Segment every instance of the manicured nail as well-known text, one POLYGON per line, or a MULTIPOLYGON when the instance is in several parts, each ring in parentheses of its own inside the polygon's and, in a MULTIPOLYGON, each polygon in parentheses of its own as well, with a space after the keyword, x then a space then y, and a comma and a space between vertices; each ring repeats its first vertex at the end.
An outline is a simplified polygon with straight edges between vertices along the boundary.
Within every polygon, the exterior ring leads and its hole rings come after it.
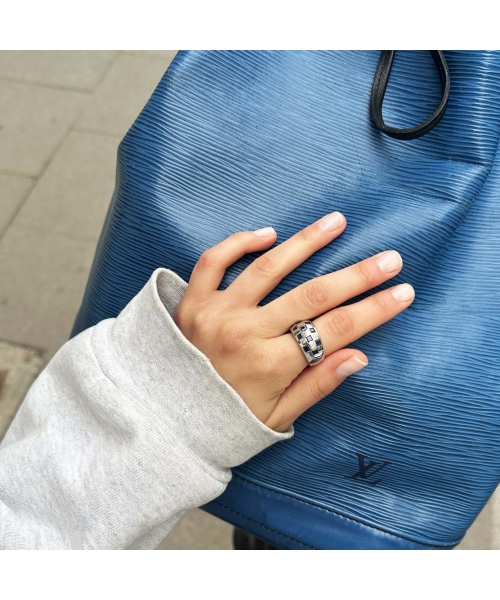
POLYGON ((396 271, 400 269, 402 265, 402 259, 399 253, 392 250, 384 252, 377 257, 376 261, 380 269, 386 273, 390 273, 396 271))
POLYGON ((321 218, 318 222, 319 226, 326 231, 333 231, 340 228, 344 224, 345 218, 341 213, 337 212, 333 212, 321 218))
POLYGON ((415 292, 413 288, 410 284, 404 283, 406 284, 401 284, 396 286, 391 289, 392 294, 395 299, 402 302, 412 301, 415 295, 415 292))
POLYGON ((270 227, 265 227, 254 231, 254 234, 260 237, 269 237, 275 234, 275 232, 274 228, 270 227))
POLYGON ((357 357, 353 356, 339 365, 336 370, 338 374, 342 377, 347 377, 359 371, 365 367, 368 363, 361 360, 357 357))

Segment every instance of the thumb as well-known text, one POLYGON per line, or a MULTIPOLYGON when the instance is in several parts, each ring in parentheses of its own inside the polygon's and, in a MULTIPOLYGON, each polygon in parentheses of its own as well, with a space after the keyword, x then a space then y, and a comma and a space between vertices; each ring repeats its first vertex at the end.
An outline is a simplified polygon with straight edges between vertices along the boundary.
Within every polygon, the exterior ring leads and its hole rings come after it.
POLYGON ((349 376, 363 369, 369 363, 366 355, 360 351, 352 349, 343 349, 329 355, 320 363, 316 366, 306 368, 289 386, 281 395, 273 411, 264 424, 270 428, 279 432, 286 431, 295 420, 304 412, 333 391, 349 376))

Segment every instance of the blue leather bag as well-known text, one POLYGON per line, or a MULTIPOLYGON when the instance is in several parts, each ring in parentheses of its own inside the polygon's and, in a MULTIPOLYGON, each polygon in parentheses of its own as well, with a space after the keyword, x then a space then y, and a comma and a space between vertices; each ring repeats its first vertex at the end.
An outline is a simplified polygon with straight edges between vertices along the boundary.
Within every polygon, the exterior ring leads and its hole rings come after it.
MULTIPOLYGON (((500 133, 500 56, 497 52, 445 52, 451 79, 448 109, 440 123, 424 137, 410 141, 391 139, 372 125, 369 112, 370 92, 380 52, 180 52, 139 117, 119 146, 116 190, 100 241, 74 334, 120 312, 160 265, 172 269, 187 281, 201 252, 237 230, 274 226, 280 242, 328 212, 341 210, 349 222, 345 233, 294 271, 265 299, 266 303, 305 281, 344 267, 386 249, 398 249, 404 258, 403 273, 383 287, 408 280, 416 288, 416 300, 408 310, 352 345, 366 352, 371 364, 296 421, 294 439, 275 445, 235 470, 227 491, 204 509, 281 548, 376 548, 415 549, 450 548, 458 543, 500 480, 500 160, 495 161, 500 133)), ((420 122, 433 112, 441 97, 440 80, 427 52, 397 52, 384 104, 384 121, 402 128, 420 122)), ((226 287, 257 255, 245 256, 228 270, 221 286, 226 287)))

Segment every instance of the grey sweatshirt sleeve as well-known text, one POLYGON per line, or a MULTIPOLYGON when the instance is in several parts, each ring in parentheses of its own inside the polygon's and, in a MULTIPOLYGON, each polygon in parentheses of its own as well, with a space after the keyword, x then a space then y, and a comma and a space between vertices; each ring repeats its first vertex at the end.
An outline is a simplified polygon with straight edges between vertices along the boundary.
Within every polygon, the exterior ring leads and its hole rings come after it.
POLYGON ((255 417, 240 397, 217 373, 208 359, 184 337, 171 318, 188 284, 171 271, 158 268, 146 285, 116 319, 106 320, 85 331, 64 345, 34 383, 0 447, 0 549, 152 549, 158 545, 186 510, 206 503, 222 493, 231 477, 230 467, 240 464, 275 442, 291 437, 293 429, 281 434, 270 430, 255 417))

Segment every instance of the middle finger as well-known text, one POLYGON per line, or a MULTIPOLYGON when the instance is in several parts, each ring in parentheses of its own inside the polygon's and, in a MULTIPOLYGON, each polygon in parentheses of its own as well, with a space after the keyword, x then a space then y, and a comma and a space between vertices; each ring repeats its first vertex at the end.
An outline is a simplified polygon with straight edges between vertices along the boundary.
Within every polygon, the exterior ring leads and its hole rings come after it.
POLYGON ((255 306, 273 290, 281 280, 313 254, 332 241, 345 229, 346 221, 342 214, 337 212, 326 215, 318 221, 300 231, 273 249, 268 251, 255 260, 230 284, 225 293, 229 294, 238 299, 238 303, 250 306, 255 306))
POLYGON ((283 334, 295 323, 302 320, 312 319, 377 286, 398 274, 401 270, 403 262, 398 252, 392 250, 381 253, 338 271, 316 278, 304 283, 263 307, 259 308, 259 322, 263 324, 267 332, 274 336, 283 334))

